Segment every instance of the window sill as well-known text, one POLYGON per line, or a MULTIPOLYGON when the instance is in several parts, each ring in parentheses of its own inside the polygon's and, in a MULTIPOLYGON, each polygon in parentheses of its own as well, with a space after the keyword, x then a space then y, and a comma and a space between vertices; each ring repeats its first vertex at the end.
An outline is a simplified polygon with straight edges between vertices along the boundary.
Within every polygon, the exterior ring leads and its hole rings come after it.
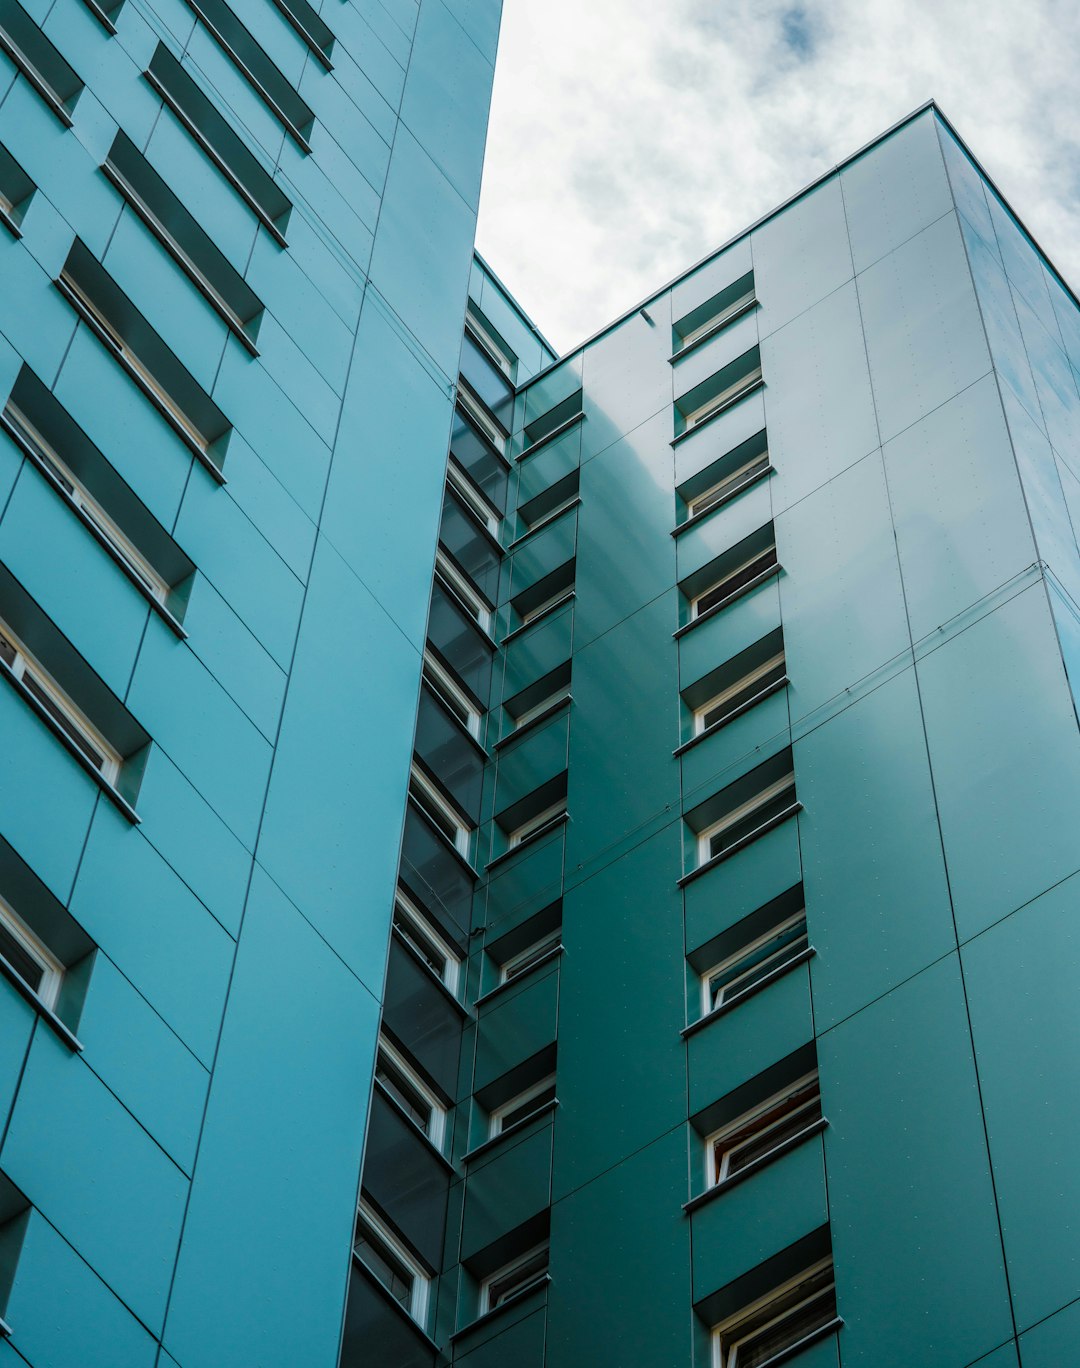
POLYGON ((527 622, 522 624, 504 636, 500 644, 504 647, 511 642, 551 616, 567 603, 576 597, 576 590, 571 589, 562 597, 550 605, 527 622))
POLYGON ((19 71, 46 103, 54 115, 68 128, 73 127, 73 119, 69 111, 40 76, 33 65, 26 57, 20 48, 5 33, 0 33, 0 50, 4 51, 19 71))
POLYGON ((434 834, 444 851, 452 855, 462 868, 475 880, 479 878, 478 872, 471 862, 443 832, 437 827, 424 810, 410 795, 409 800, 413 810, 419 815, 424 822, 426 827, 434 834))
POLYGON ((500 752, 518 739, 528 734, 545 722, 549 720, 573 702, 572 694, 568 694, 531 718, 521 726, 508 733, 495 742, 493 749, 496 753, 500 752))
POLYGON ((428 1350, 432 1351, 437 1355, 441 1352, 438 1345, 424 1329, 388 1290, 380 1280, 354 1251, 352 1255, 352 1264, 378 1293, 381 1299, 415 1334, 428 1350))
POLYGON ((0 207, 0 224, 10 233, 13 238, 18 239, 22 238, 22 232, 20 226, 12 216, 5 210, 0 207))
POLYGON ((450 1175, 456 1172, 453 1165, 444 1153, 440 1150, 403 1109, 394 1097, 379 1080, 374 1079, 374 1088, 383 1099, 406 1124, 411 1132, 450 1175))
POLYGON ((79 1053, 83 1051, 83 1046, 74 1034, 56 1014, 33 990, 25 981, 8 963, 4 957, 0 954, 0 975, 10 983, 20 995, 46 1024, 72 1052, 79 1053))
POLYGON ((759 980, 727 999, 704 1016, 684 1027, 680 1033, 683 1039, 690 1038, 783 976, 788 972, 813 957, 816 953, 815 947, 809 946, 759 980))
POLYGON ((0 1318, 0 1338, 9 1338, 13 1333, 12 1329, 6 1321, 0 1318))
POLYGON ((581 496, 576 496, 573 500, 539 520, 507 545, 505 550, 508 555, 534 535, 555 522, 567 513, 581 505, 581 496))
POLYGON ((104 794, 133 825, 139 825, 141 820, 130 803, 119 792, 94 766, 31 691, 4 666, 0 666, 0 675, 22 697, 90 777, 104 794))
POLYGON ((561 958, 565 948, 560 944, 553 947, 524 970, 512 978, 502 981, 476 999, 473 1005, 477 1011, 491 1001, 503 995, 513 987, 529 979, 540 968, 561 958))
POLYGON ((747 302, 742 308, 720 321, 710 330, 672 354, 668 359, 670 364, 675 365, 682 359, 710 341, 736 322, 755 310, 759 307, 759 302, 756 298, 747 302))
POLYGON ((682 888, 724 862, 755 841, 803 809, 801 802, 796 802, 744 836, 703 864, 681 877, 677 882, 677 886, 682 888))
POLYGON ((679 640, 699 625, 710 620, 723 611, 730 605, 781 572, 783 567, 779 563, 767 569, 724 599, 676 630, 672 635, 674 640, 679 640))
POLYGON ((765 699, 785 687, 790 682, 786 674, 782 679, 775 681, 749 699, 735 707, 732 711, 712 724, 708 728, 697 734, 678 747, 672 752, 673 758, 678 758, 694 747, 712 736, 765 699))
POLYGON ((775 467, 768 465, 750 475, 739 484, 734 486, 707 508, 688 518, 671 530, 670 535, 676 539, 686 532, 698 526, 717 510, 727 505, 743 492, 774 472, 775 467))
POLYGON ((764 388, 764 379, 758 379, 693 426, 676 435, 669 444, 674 448, 698 433, 752 394, 764 388))
POLYGON ((502 1142, 519 1134, 538 1119, 553 1113, 559 1107, 559 1100, 555 1098, 536 1110, 535 1112, 485 1140, 462 1156, 462 1163, 467 1164, 497 1148, 502 1142))
POLYGON ((110 36, 115 36, 117 32, 116 26, 109 14, 94 0, 84 0, 85 6, 110 36))
POLYGON ((569 812, 564 812, 531 833, 518 844, 502 852, 487 863, 485 867, 486 873, 530 847, 543 837, 569 822, 569 812))
POLYGON ((99 323, 62 279, 58 278, 53 281, 56 287, 94 334, 176 433, 197 459, 219 484, 225 485, 227 480, 219 465, 191 435, 143 378, 138 369, 131 364, 99 323))
POLYGON ((469 1010, 452 992, 395 926, 392 930, 392 935, 409 956, 422 968, 432 984, 458 1013, 466 1020, 471 1019, 472 1015, 469 1010))
POLYGON ((829 1124, 827 1118, 822 1117, 735 1173, 730 1177, 715 1184, 683 1205, 683 1212, 690 1215, 780 1158, 797 1148, 806 1141, 824 1130, 829 1124))
POLYGON ((498 1318, 505 1312, 525 1302, 528 1298, 541 1290, 545 1291, 552 1281, 550 1274, 545 1274, 543 1280, 509 1297, 494 1309, 485 1312, 451 1335, 450 1342, 454 1343, 498 1318))
POLYGON ((844 1325, 844 1320, 837 1315, 830 1321, 761 1363, 759 1368, 778 1368, 816 1343, 841 1329, 844 1325))
POLYGON ((514 460, 519 462, 525 459, 571 430, 575 425, 584 421, 585 415, 581 412, 568 419, 518 453, 514 460))

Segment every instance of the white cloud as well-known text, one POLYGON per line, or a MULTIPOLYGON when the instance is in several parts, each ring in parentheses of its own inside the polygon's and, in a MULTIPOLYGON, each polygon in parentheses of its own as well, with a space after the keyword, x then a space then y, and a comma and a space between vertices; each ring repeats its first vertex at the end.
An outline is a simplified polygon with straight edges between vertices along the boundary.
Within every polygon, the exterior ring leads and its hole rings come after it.
POLYGON ((568 349, 933 96, 1065 276, 1080 285, 1080 122, 1076 117, 1076 65, 1080 50, 1080 8, 1060 0, 984 0, 563 0, 505 0, 477 246, 556 346, 568 349))

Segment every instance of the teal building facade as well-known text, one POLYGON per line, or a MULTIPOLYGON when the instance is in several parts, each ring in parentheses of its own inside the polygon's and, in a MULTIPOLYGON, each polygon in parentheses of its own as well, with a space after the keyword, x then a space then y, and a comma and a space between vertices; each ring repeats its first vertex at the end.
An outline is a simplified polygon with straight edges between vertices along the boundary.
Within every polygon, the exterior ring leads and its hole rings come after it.
POLYGON ((495 0, 0 0, 0 1368, 669 1368, 908 1368, 1062 1368, 1080 1357, 1080 1196, 1075 1183, 1080 767, 1080 306, 935 107, 929 105, 562 358, 472 249, 500 7, 495 0))

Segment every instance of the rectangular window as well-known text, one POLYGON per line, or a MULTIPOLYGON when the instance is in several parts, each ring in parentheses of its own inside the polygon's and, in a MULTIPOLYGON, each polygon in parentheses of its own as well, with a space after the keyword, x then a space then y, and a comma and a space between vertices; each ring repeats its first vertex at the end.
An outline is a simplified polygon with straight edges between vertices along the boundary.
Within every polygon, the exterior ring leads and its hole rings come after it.
POLYGON ((0 621, 0 665, 22 685, 96 771, 113 787, 119 772, 122 758, 32 655, 26 650, 7 626, 0 621))
POLYGON ((448 463, 447 474, 448 482, 477 520, 493 537, 498 537, 502 517, 455 462, 452 458, 448 463))
POLYGON ((0 49, 5 52, 61 121, 70 128, 72 121, 72 113, 83 88, 82 80, 17 0, 0 0, 0 49))
POLYGON ((521 626, 525 626, 548 612, 571 597, 573 593, 572 587, 560 587, 549 596, 536 603, 521 614, 521 626))
POLYGON ((819 1079, 816 1070, 706 1139, 708 1181, 711 1186, 722 1183, 744 1169, 775 1153, 822 1120, 819 1079))
POLYGON ((19 164, 4 147, 0 146, 0 218, 12 233, 18 235, 22 221, 36 188, 33 182, 19 164))
POLYGON ((507 842, 508 849, 513 849, 558 820, 566 814, 566 801, 565 797, 532 816, 508 833, 507 842))
POLYGON ((706 301, 677 322, 675 328, 676 355, 690 348, 713 334, 721 331, 751 310, 757 302, 753 272, 749 272, 706 301))
POLYGON ((491 1311, 517 1297, 523 1296, 543 1284, 548 1277, 549 1249, 546 1244, 532 1250, 499 1269, 483 1282, 481 1289, 481 1314, 491 1311))
MULTIPOLYGON (((523 455, 579 418, 583 417, 583 390, 579 388, 565 399, 530 421, 524 428, 524 438, 526 445, 523 455)), ((529 398, 526 402, 528 410, 529 398)))
POLYGON ((473 701, 448 670, 437 661, 431 652, 427 650, 424 657, 424 677, 431 689, 474 739, 479 736, 481 713, 473 701))
POLYGON ((462 572, 458 571, 440 548, 436 560, 436 572, 456 600, 477 623, 486 634, 490 635, 492 622, 492 609, 462 572))
POLYGON ((700 706, 694 713, 694 734, 700 734, 738 713, 756 698, 772 691, 774 687, 786 679, 785 653, 781 650, 700 706))
POLYGON ((518 730, 546 712, 555 708, 570 697, 570 683, 568 681, 557 686, 548 694, 514 718, 514 730, 518 730))
POLYGON ((555 1075, 552 1074, 513 1097, 492 1111, 490 1117, 490 1135, 494 1137, 519 1124, 523 1124, 554 1102, 556 1095, 555 1075))
POLYGON ((749 458, 736 469, 689 501, 687 505, 687 518, 694 518, 717 506, 733 496, 770 468, 770 457, 767 449, 749 458))
POLYGON ((714 1368, 763 1368, 783 1356, 785 1362, 791 1352, 837 1322, 837 1314, 832 1260, 828 1257, 713 1329, 714 1368))
POLYGON ((402 937, 429 967, 433 973, 453 995, 457 996, 460 981, 461 959, 446 941, 399 887, 395 902, 393 925, 402 937))
POLYGON ((729 812, 722 818, 699 833, 698 839, 699 861, 703 864, 748 837, 771 820, 795 808, 796 800, 794 774, 789 772, 729 812))
POLYGON ((685 429, 690 430, 724 408, 734 403, 745 394, 758 386, 762 379, 762 371, 760 364, 685 415, 685 429))
POLYGON ((757 983, 791 963, 807 949, 809 944, 805 913, 801 910, 737 951, 703 975, 703 1010, 707 1014, 736 997, 757 983))
POLYGON ((494 328, 470 300, 467 307, 466 320, 466 329, 496 367, 508 378, 512 380, 516 358, 494 328))
POLYGON ((465 859, 469 857, 471 829, 466 819, 429 779, 414 765, 412 769, 410 791, 413 800, 433 824, 465 859))
POLYGON ((464 382, 459 382, 457 397, 458 406, 473 425, 500 455, 505 455, 507 435, 488 412, 480 400, 476 398, 464 382))
POLYGON ((64 973, 64 966, 5 901, 0 898, 0 954, 9 967, 50 1010, 55 1009, 64 973))
POLYGON ((354 1246, 354 1253, 389 1293, 417 1323, 426 1328, 430 1289, 430 1280, 413 1254, 365 1202, 361 1202, 358 1212, 354 1246))
POLYGON ((503 962, 500 968, 500 982, 504 983, 509 982, 526 973, 535 965, 561 946, 561 929, 554 929, 503 962))
POLYGON ((432 1090, 405 1057, 384 1038, 380 1038, 375 1074, 376 1080, 401 1109, 436 1148, 442 1151, 446 1132, 446 1109, 432 1090))
POLYGON ((3 420, 18 436, 70 504, 79 510, 140 585, 158 602, 165 604, 170 588, 149 562, 126 536, 65 464, 55 450, 23 412, 10 399, 3 412, 3 420))
POLYGON ((300 37, 308 46, 316 57, 328 70, 332 69, 330 55, 334 40, 334 34, 313 6, 306 0, 274 0, 274 2, 300 37))
POLYGON ((730 571, 719 580, 691 600, 691 617, 696 618, 732 598, 764 578, 779 567, 776 548, 774 544, 760 551, 730 571))

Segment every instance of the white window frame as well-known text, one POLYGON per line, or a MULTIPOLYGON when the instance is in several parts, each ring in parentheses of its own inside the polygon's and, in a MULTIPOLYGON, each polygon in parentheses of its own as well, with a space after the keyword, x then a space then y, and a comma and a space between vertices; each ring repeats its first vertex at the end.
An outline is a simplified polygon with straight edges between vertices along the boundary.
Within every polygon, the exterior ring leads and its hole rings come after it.
POLYGON ((169 586, 150 563, 88 491, 39 430, 18 406, 9 401, 3 412, 3 417, 30 447, 38 464, 44 467, 53 484, 59 487, 67 501, 83 513, 154 599, 164 605, 169 593, 169 586))
POLYGON ((209 455, 210 441, 197 427, 132 348, 116 330, 99 307, 66 270, 61 273, 60 280, 66 291, 76 299, 80 309, 89 316, 114 350, 190 441, 205 455, 209 455))
MULTIPOLYGON (((489 1136, 492 1138, 504 1132, 503 1120, 505 1116, 518 1109, 546 1091, 555 1087, 556 1081, 556 1073, 551 1073, 507 1100, 491 1111, 489 1118, 489 1136)), ((523 1117, 511 1123, 512 1126, 523 1125, 533 1119, 534 1115, 523 1117)))
MULTIPOLYGON (((34 695, 36 689, 44 693, 75 731, 81 735, 89 747, 102 756, 101 766, 95 765, 91 757, 73 741, 80 753, 110 786, 114 787, 121 768, 123 758, 61 688, 35 657, 31 654, 5 622, 0 618, 0 637, 7 642, 15 653, 15 659, 10 665, 0 657, 0 669, 4 669, 34 695)), ((48 706, 35 696, 35 700, 48 711, 48 706)))
POLYGON ((479 318, 470 300, 467 308, 465 322, 466 330, 506 378, 513 380, 513 362, 479 318))
POLYGON ((449 672, 428 650, 424 653, 424 674, 431 689, 450 710, 469 734, 475 738, 480 736, 481 714, 472 700, 457 683, 449 672))
POLYGON ((507 438, 483 409, 481 405, 463 385, 459 384, 457 388, 457 403, 472 424, 479 429, 482 434, 501 456, 505 456, 507 438))
MULTIPOLYGON (((430 1297, 431 1279, 421 1266, 416 1257, 389 1229, 368 1204, 361 1199, 358 1208, 358 1217, 388 1250, 407 1270, 412 1277, 409 1306, 404 1308, 415 1322, 426 1330, 430 1297)), ((377 1273, 369 1268, 369 1272, 377 1281, 382 1282, 377 1273)), ((361 1255, 356 1252, 355 1257, 368 1268, 361 1255)), ((393 1297, 393 1293, 387 1288, 387 1294, 393 1297)))
POLYGON ((498 538, 502 517, 477 488, 471 479, 458 465, 454 460, 450 459, 447 466, 447 482, 455 492, 467 506, 474 517, 494 538, 498 538))
POLYGON ((775 957, 774 969, 778 969, 805 950, 806 945, 793 950, 791 943, 783 945, 762 961, 756 961, 722 986, 718 1000, 713 1002, 712 980, 727 970, 750 957, 763 946, 801 925, 809 945, 805 909, 801 909, 711 967, 701 975, 702 993, 702 1015, 708 1015, 742 991, 739 984, 775 957))
MULTIPOLYGON (((835 1279, 831 1280, 816 1291, 771 1318, 766 1317, 768 1308, 781 1300, 801 1284, 809 1281, 832 1267, 832 1257, 827 1256, 714 1327, 711 1332, 713 1368, 741 1368, 739 1346, 752 1336, 779 1323, 817 1299, 831 1295, 835 1301, 835 1279), (744 1324, 747 1328, 745 1333, 739 1336, 739 1330, 744 1324), (726 1351, 723 1342, 726 1336, 730 1341, 726 1351)), ((786 1355, 789 1348, 799 1343, 800 1339, 795 1339, 781 1351, 786 1355)), ((767 1362, 760 1367, 767 1368, 767 1362)))
POLYGON ((493 611, 461 572, 454 567, 440 547, 436 557, 436 572, 453 595, 484 632, 490 636, 493 616, 493 611))
POLYGON ((561 946, 561 926, 544 935, 504 961, 500 966, 499 983, 507 983, 519 977, 530 969, 543 957, 561 946))
MULTIPOLYGON (((819 1073, 816 1068, 710 1134, 704 1141, 707 1186, 711 1188, 725 1182, 731 1174, 731 1160, 744 1145, 757 1142, 771 1130, 780 1126, 787 1118, 781 1117, 745 1139, 739 1146, 725 1151, 720 1164, 716 1163, 715 1146, 726 1137, 743 1130, 759 1116, 765 1115, 796 1094, 813 1084, 817 1085, 816 1091, 800 1106, 809 1106, 815 1099, 820 1113, 820 1086, 819 1073)), ((791 1137, 786 1137, 751 1162, 755 1164, 762 1162, 786 1144, 791 1137)), ((810 1120, 807 1127, 816 1123, 810 1120)), ((742 1167, 734 1172, 743 1172, 742 1167)))
POLYGON ((461 855, 467 860, 470 852, 472 829, 459 811, 414 764, 411 770, 411 789, 414 800, 461 855), (453 828, 453 836, 446 832, 440 819, 453 828))
POLYGON ((735 697, 778 666, 785 665, 785 653, 782 648, 778 653, 702 704, 694 712, 694 735, 699 735, 724 719, 720 718, 706 725, 707 716, 729 699, 735 697))
POLYGON ((521 627, 527 625, 559 604, 568 599, 575 593, 572 585, 561 589, 540 603, 534 606, 521 615, 521 627))
POLYGON ((556 819, 567 812, 567 799, 563 798, 528 819, 508 834, 507 839, 507 850, 515 849, 531 836, 556 819))
POLYGON ((697 843, 699 864, 705 864, 713 857, 710 853, 711 839, 751 815, 787 789, 794 789, 794 771, 789 771, 786 775, 775 781, 717 821, 704 829, 698 835, 697 843))
POLYGON ((504 1265, 483 1280, 480 1292, 480 1314, 486 1314, 542 1285, 549 1277, 549 1259, 545 1259, 542 1271, 538 1270, 524 1278, 521 1285, 513 1288, 496 1302, 492 1302, 491 1294, 493 1286, 537 1260, 539 1255, 549 1255, 549 1243, 545 1241, 504 1265))
POLYGON ((750 566, 772 552, 774 556, 773 564, 766 568, 771 571, 776 568, 778 561, 775 540, 728 571, 722 578, 707 586, 690 601, 691 621, 717 607, 723 598, 716 603, 710 603, 704 609, 700 606, 705 599, 736 578, 750 566))
POLYGON ((447 1133, 447 1108, 411 1063, 384 1035, 380 1034, 377 1053, 383 1056, 393 1070, 402 1075, 406 1083, 430 1109, 431 1118, 425 1136, 439 1152, 443 1152, 447 1133))
POLYGON ((733 492, 743 481, 747 481, 753 475, 764 472, 770 465, 770 455, 767 449, 752 457, 732 472, 695 496, 687 502, 687 521, 700 516, 720 502, 729 491, 733 492))
POLYGON ((744 393, 756 387, 763 378, 761 364, 689 413, 684 418, 686 432, 698 426, 714 413, 734 402, 744 393))
POLYGON ((714 330, 718 330, 756 302, 756 287, 751 285, 750 290, 688 333, 681 337, 679 351, 684 350, 714 330))
POLYGON ((36 990, 23 978, 14 965, 8 966, 49 1011, 55 1010, 66 967, 31 929, 7 902, 0 897, 0 923, 4 928, 42 971, 41 983, 36 990))
POLYGON ((517 731, 549 709, 553 709, 558 705, 569 699, 571 690, 570 681, 559 687, 539 702, 513 718, 513 731, 517 731))
POLYGON ((395 896, 395 912, 401 913, 401 919, 408 925, 398 931, 427 963, 423 950, 413 943, 413 938, 430 941, 436 953, 444 958, 445 966, 441 974, 428 964, 429 971, 437 977, 454 997, 458 997, 462 964, 461 958, 399 886, 395 896))

